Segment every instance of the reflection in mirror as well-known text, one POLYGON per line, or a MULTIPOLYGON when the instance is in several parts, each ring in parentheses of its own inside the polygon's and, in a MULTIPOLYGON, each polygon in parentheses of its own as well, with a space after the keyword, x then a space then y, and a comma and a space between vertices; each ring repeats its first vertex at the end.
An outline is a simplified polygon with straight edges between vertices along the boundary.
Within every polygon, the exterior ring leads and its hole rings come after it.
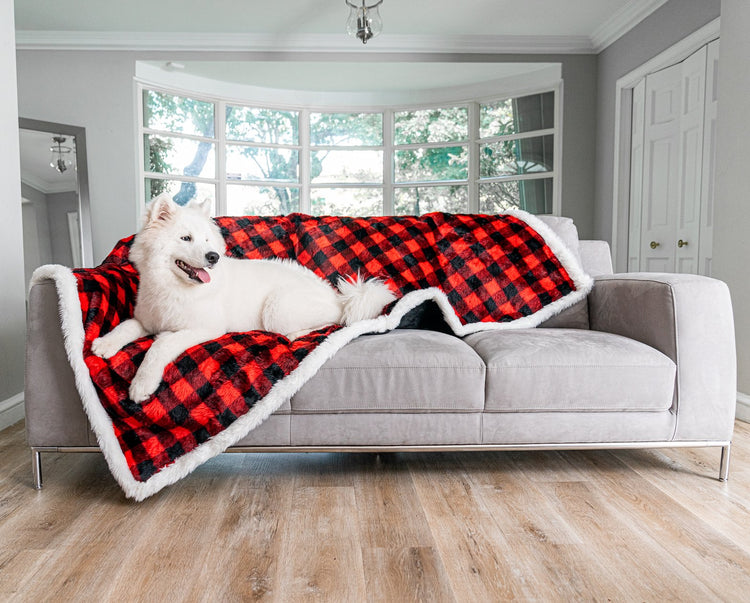
POLYGON ((60 264, 71 267, 92 266, 92 250, 86 161, 85 128, 21 118, 19 122, 24 256, 24 270, 27 284, 36 268, 45 264, 60 264))

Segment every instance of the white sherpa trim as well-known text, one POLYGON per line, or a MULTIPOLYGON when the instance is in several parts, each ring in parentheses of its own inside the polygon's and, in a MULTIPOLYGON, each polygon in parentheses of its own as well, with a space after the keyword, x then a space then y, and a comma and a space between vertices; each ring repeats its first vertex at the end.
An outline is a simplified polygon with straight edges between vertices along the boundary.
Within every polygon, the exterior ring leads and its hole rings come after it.
POLYGON ((435 287, 411 292, 400 298, 389 314, 356 323, 334 332, 303 359, 295 370, 273 386, 269 393, 246 414, 239 418, 226 429, 156 473, 145 482, 138 482, 131 473, 114 432, 112 421, 100 401, 83 356, 84 333, 76 278, 68 267, 52 265, 42 266, 34 272, 30 285, 51 278, 56 284, 60 305, 60 315, 66 351, 85 410, 111 472, 128 497, 141 501, 185 476, 201 464, 232 446, 261 423, 299 390, 318 370, 321 366, 345 345, 361 335, 395 330, 408 312, 427 301, 434 301, 439 307, 446 322, 457 336, 488 330, 532 328, 585 298, 594 282, 583 270, 576 258, 548 226, 527 212, 516 210, 508 213, 525 221, 542 236, 575 283, 576 291, 550 304, 538 312, 511 322, 461 324, 445 293, 435 287))

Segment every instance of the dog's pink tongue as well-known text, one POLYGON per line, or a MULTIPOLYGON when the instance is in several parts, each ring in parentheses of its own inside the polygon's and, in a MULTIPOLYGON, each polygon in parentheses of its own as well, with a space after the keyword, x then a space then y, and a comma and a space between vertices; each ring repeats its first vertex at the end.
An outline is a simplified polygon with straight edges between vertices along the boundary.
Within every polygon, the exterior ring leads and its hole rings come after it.
POLYGON ((210 282, 211 278, 209 274, 206 270, 202 268, 198 268, 195 273, 197 277, 202 283, 206 283, 210 282))

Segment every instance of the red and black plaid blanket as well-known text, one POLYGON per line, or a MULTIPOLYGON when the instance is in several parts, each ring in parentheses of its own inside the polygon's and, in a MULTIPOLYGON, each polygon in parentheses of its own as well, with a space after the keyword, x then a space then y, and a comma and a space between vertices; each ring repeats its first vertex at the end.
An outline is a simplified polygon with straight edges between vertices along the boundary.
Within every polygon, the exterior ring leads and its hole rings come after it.
MULTIPOLYGON (((537 232, 547 228, 535 220, 536 230, 527 224, 531 217, 518 212, 494 216, 435 213, 417 217, 315 217, 299 214, 277 217, 222 217, 216 219, 226 240, 228 255, 240 258, 292 258, 335 284, 339 277, 355 274, 386 279, 399 298, 386 312, 385 323, 376 319, 367 330, 382 331, 397 327, 399 319, 420 300, 438 296, 448 323, 457 335, 511 323, 533 327, 533 315, 547 316, 570 304, 563 299, 585 295, 588 281, 577 265, 572 266, 556 238, 545 230, 547 241, 537 232)), ((128 256, 133 237, 121 240, 100 267, 74 271, 84 329, 83 356, 98 398, 112 426, 91 420, 109 462, 118 446, 131 476, 115 475, 128 494, 140 499, 182 476, 203 461, 231 445, 285 400, 259 410, 276 385, 288 380, 317 347, 339 330, 356 329, 350 337, 341 337, 339 347, 362 332, 353 327, 331 326, 290 342, 280 334, 258 331, 228 334, 189 349, 165 370, 162 384, 149 401, 137 405, 128 399, 128 387, 153 338, 138 339, 107 361, 91 353, 91 342, 133 314, 139 277, 128 256), (236 429, 230 438, 219 439, 236 421, 244 421, 244 429, 236 429), (203 445, 220 440, 210 454, 198 453, 203 445), (255 411, 262 417, 249 419, 255 411)), ((297 383, 284 394, 292 395, 303 383, 297 383)), ((316 358, 318 366, 326 359, 316 358)))

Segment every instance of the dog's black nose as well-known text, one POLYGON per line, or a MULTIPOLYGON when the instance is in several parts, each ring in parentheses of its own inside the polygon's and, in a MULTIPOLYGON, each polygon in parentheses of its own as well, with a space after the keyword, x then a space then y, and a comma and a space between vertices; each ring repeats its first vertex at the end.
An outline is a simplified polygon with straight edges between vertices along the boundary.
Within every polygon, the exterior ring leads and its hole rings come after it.
POLYGON ((211 266, 215 265, 219 260, 220 258, 219 254, 216 252, 213 251, 206 253, 205 257, 208 262, 211 266))

